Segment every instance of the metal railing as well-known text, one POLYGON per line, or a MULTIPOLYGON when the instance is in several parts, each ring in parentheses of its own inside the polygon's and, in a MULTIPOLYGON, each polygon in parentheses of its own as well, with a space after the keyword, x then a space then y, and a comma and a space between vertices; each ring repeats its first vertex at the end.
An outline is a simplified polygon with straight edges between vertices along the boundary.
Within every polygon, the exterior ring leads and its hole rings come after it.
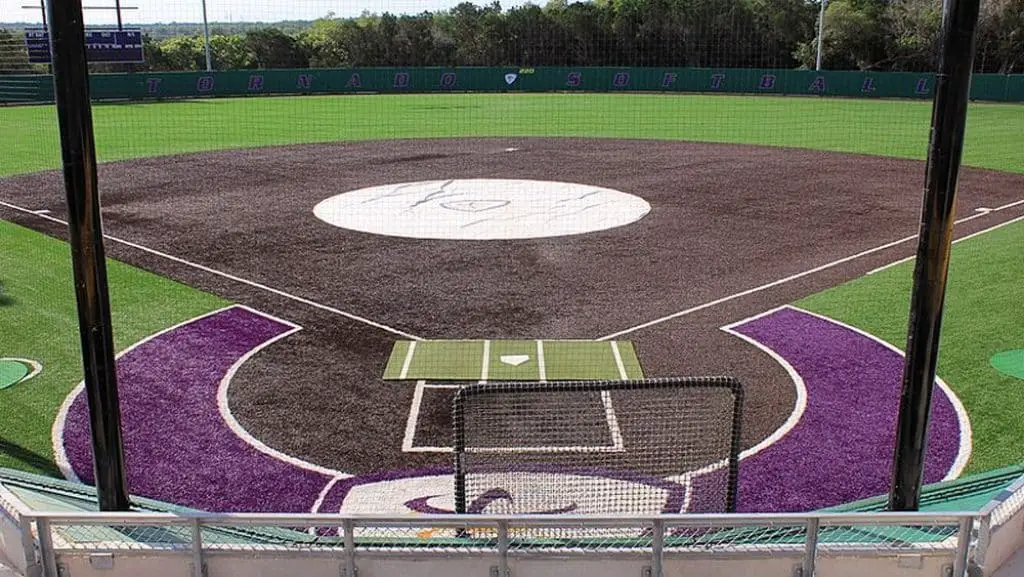
POLYGON ((953 575, 965 575, 977 513, 847 513, 727 515, 667 515, 647 517, 441 515, 408 517, 267 514, 75 513, 33 513, 43 576, 58 577, 58 555, 110 553, 119 554, 170 552, 190 556, 195 577, 201 577, 206 555, 216 551, 300 552, 327 555, 341 559, 347 575, 354 575, 358 557, 443 554, 485 555, 494 560, 501 576, 508 570, 510 557, 564 556, 575 553, 601 553, 646 558, 653 576, 660 576, 666 557, 699 554, 783 553, 800 559, 801 575, 812 576, 820 554, 891 555, 895 553, 938 552, 953 555, 953 575))

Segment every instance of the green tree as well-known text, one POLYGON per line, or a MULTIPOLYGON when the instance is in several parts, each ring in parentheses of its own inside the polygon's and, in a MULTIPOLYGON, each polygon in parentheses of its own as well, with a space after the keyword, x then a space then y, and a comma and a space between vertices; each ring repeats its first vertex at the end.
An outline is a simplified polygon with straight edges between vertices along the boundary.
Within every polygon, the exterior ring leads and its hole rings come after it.
POLYGON ((254 64, 251 55, 248 50, 244 37, 237 35, 211 35, 210 40, 211 59, 214 70, 231 70, 253 68, 254 64))
POLYGON ((887 67, 895 70, 922 71, 934 70, 937 64, 937 55, 941 21, 941 0, 895 0, 886 7, 885 19, 888 60, 887 67))
POLYGON ((309 66, 309 58, 296 38, 285 33, 278 28, 270 27, 247 32, 244 38, 244 42, 251 61, 256 68, 266 69, 283 68, 304 68, 309 66))
POLYGON ((0 74, 23 74, 36 72, 34 65, 29 63, 27 49, 25 45, 23 35, 16 31, 0 29, 0 74))

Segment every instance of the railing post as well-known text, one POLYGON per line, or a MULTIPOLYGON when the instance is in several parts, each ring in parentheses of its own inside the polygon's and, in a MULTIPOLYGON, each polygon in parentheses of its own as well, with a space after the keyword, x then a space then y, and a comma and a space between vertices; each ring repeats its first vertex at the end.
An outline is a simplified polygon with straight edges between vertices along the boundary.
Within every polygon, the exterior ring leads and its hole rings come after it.
POLYGON ((813 577, 815 569, 817 546, 819 537, 820 521, 817 517, 813 517, 807 520, 804 557, 802 567, 801 577, 813 577))
POLYGON ((967 570, 967 564, 971 539, 971 534, 973 527, 973 517, 962 517, 959 523, 958 539, 957 543, 956 556, 954 560, 953 577, 965 577, 967 570))
POLYGON ((654 519, 652 529, 652 562, 651 571, 652 577, 663 577, 663 555, 665 528, 663 519, 654 519))
POLYGON ((193 563, 193 569, 192 571, 193 577, 204 577, 204 557, 203 550, 202 527, 199 518, 192 518, 191 523, 192 549, 193 563))
POLYGON ((32 523, 33 519, 26 515, 20 515, 19 521, 21 534, 21 543, 25 556, 26 566, 25 577, 40 577, 42 573, 41 556, 37 545, 33 535, 32 523))
POLYGON ((509 577, 508 555, 509 545, 509 525, 507 520, 498 520, 498 542, 499 564, 499 577, 509 577))
POLYGON ((978 538, 973 557, 974 564, 983 568, 985 565, 985 560, 991 537, 992 511, 987 512, 989 513, 983 515, 980 520, 978 534, 978 538))
POLYGON ((55 553, 53 546, 50 522, 45 518, 37 518, 37 528, 39 540, 40 554, 42 560, 44 577, 59 577, 58 572, 55 553))
POLYGON ((343 519, 343 535, 345 558, 345 577, 356 577, 355 552, 354 523, 352 519, 343 519))

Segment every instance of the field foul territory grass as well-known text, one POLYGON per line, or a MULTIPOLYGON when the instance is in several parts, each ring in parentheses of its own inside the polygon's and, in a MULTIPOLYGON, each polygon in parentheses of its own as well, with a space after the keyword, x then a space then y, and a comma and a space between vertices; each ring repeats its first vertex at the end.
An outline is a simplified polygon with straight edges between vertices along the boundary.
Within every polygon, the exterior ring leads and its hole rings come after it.
POLYGON ((512 340, 429 340, 425 341, 399 341, 395 343, 384 373, 384 380, 477 381, 537 381, 594 380, 628 380, 645 378, 634 345, 628 341, 512 340))

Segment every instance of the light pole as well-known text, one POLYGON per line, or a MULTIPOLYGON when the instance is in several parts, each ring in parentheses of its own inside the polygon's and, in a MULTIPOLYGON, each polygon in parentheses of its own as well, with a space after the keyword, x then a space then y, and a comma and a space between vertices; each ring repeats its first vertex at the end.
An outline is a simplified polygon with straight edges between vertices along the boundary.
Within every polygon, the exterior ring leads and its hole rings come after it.
POLYGON ((206 67, 206 71, 212 71, 212 66, 209 29, 207 17, 207 13, 206 0, 202 0, 203 23, 204 31, 204 43, 206 67))
POLYGON ((819 15, 817 41, 816 64, 816 70, 820 71, 822 66, 823 48, 824 17, 827 4, 827 0, 821 0, 821 5, 819 15))

